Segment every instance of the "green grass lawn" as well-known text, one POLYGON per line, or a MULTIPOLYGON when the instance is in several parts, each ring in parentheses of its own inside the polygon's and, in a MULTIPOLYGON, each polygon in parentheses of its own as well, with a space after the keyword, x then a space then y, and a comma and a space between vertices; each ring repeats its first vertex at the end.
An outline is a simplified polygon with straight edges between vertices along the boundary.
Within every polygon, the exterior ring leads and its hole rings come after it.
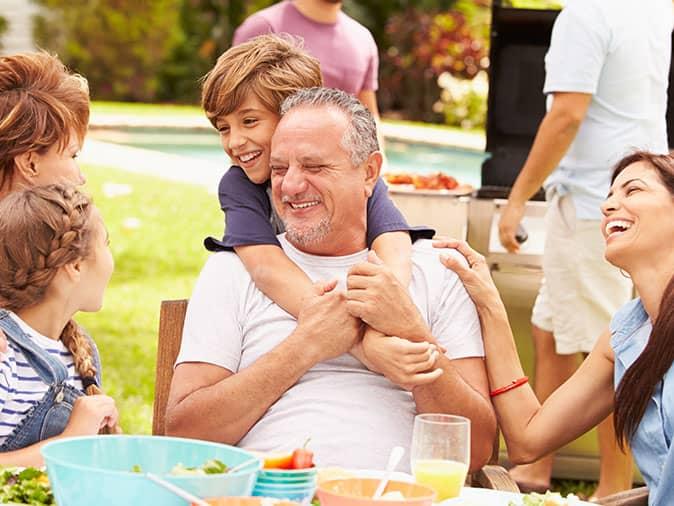
POLYGON ((102 354, 104 390, 116 399, 121 415, 121 425, 126 433, 151 433, 159 309, 161 299, 189 298, 195 280, 208 254, 201 242, 206 235, 222 234, 223 220, 216 196, 197 186, 162 181, 150 176, 137 175, 105 167, 83 167, 88 179, 86 188, 101 211, 109 231, 112 251, 116 262, 115 271, 105 295, 104 307, 99 313, 78 315, 77 319, 93 336, 102 354), (107 198, 103 190, 106 183, 129 185, 132 194, 107 198))

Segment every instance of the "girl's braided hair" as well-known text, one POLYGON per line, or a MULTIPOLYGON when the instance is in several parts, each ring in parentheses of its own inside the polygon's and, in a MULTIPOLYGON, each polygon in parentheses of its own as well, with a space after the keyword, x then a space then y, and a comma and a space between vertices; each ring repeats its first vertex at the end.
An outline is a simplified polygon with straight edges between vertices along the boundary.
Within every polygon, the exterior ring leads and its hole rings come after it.
MULTIPOLYGON (((12 192, 0 201, 0 307, 16 312, 40 303, 58 270, 68 264, 89 257, 93 248, 94 223, 92 219, 92 205, 90 199, 71 185, 55 184, 12 192)), ((70 320, 62 331, 60 338, 73 357, 76 369, 86 386, 85 391, 88 396, 102 393, 95 381, 97 372, 93 357, 92 343, 74 320, 70 320)))

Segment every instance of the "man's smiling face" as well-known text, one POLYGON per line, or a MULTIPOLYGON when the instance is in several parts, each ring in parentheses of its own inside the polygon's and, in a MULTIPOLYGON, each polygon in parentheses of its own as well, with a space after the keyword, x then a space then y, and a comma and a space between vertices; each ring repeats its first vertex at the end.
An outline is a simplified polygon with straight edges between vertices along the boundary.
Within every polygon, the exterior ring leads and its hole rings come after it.
POLYGON ((288 112, 280 121, 272 139, 271 156, 271 175, 273 203, 286 227, 287 237, 290 242, 307 253, 330 256, 346 255, 365 248, 367 198, 372 188, 366 162, 357 167, 353 166, 350 153, 344 148, 342 140, 349 123, 346 115, 334 107, 326 106, 301 106, 288 112))

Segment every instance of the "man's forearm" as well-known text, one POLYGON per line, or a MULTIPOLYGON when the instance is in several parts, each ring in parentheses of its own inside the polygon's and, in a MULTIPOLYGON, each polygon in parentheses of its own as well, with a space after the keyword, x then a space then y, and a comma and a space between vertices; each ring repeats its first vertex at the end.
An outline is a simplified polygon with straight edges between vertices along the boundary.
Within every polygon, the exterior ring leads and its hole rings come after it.
POLYGON ((574 140, 581 123, 577 116, 569 114, 562 110, 553 109, 543 118, 526 161, 512 188, 509 199, 516 204, 523 204, 533 196, 541 187, 547 178, 556 168, 574 140))
POLYGON ((436 363, 436 367, 442 368, 444 372, 440 378, 431 384, 420 386, 413 389, 413 393, 418 413, 445 413, 463 416, 471 420, 471 471, 477 470, 487 462, 491 453, 496 432, 496 418, 491 404, 487 398, 466 382, 448 358, 442 356, 436 363))
POLYGON ((167 432, 176 435, 217 441, 229 444, 236 444, 278 399, 302 377, 317 361, 313 352, 293 333, 277 347, 261 357, 249 367, 211 385, 196 390, 177 402, 167 414, 167 432))

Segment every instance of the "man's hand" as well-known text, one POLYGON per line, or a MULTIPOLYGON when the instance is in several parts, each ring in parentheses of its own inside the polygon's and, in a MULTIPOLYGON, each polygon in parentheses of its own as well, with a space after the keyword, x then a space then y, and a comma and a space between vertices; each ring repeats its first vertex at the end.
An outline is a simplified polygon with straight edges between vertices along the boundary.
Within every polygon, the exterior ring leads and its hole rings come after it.
POLYGON ((420 314, 411 299, 405 287, 401 285, 393 273, 379 258, 374 251, 370 251, 367 262, 360 263, 350 268, 347 280, 347 305, 349 313, 353 316, 361 319, 371 327, 386 335, 398 336, 415 341, 428 341, 428 332, 420 331, 426 327, 420 314))
POLYGON ((313 294, 305 299, 301 310, 298 316, 298 324, 295 332, 299 332, 307 341, 308 346, 317 354, 318 361, 329 360, 350 351, 362 335, 362 322, 347 312, 346 296, 344 292, 335 290, 336 280, 326 283, 314 283, 313 294))
POLYGON ((499 225, 499 238, 502 245, 508 252, 515 253, 519 252, 520 246, 516 238, 516 233, 524 214, 525 208, 524 204, 517 203, 509 200, 507 204, 502 210, 499 225))
POLYGON ((365 333, 363 340, 354 347, 352 354, 358 358, 372 371, 383 375, 393 383, 408 391, 417 386, 431 383, 442 375, 442 369, 434 368, 440 353, 435 345, 428 342, 412 342, 408 340, 384 335, 372 329, 368 329, 365 333))

